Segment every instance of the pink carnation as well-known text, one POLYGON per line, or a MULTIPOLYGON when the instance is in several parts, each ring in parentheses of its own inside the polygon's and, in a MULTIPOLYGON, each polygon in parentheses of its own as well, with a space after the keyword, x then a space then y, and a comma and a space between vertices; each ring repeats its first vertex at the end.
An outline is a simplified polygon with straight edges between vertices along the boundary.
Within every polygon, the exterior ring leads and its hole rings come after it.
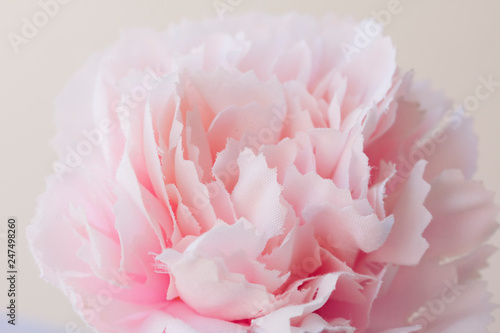
POLYGON ((353 49, 353 41, 370 25, 371 32, 378 27, 372 21, 354 22, 329 16, 321 20, 295 15, 280 17, 249 15, 235 19, 184 22, 162 34, 147 30, 125 32, 120 42, 92 58, 63 91, 57 102, 58 133, 53 143, 59 157, 28 234, 43 277, 62 290, 85 321, 101 332, 199 332, 203 333, 238 332, 300 333, 341 332, 482 332, 491 320, 489 297, 477 273, 493 250, 484 243, 496 228, 493 194, 471 179, 475 167, 476 141, 470 121, 445 98, 396 68, 394 47, 389 38, 371 34, 365 47, 353 49))

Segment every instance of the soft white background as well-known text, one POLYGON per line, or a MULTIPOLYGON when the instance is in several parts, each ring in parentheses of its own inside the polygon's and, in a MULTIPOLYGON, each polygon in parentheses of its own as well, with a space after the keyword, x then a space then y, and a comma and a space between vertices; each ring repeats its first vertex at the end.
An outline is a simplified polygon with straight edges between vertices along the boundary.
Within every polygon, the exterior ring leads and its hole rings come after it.
MULTIPOLYGON (((212 0, 70 0, 28 44, 21 46, 19 54, 14 52, 7 38, 9 32, 20 33, 23 17, 31 18, 40 8, 36 0, 0 0, 0 101, 2 117, 0 123, 0 231, 4 231, 7 217, 13 215, 19 218, 18 257, 20 264, 19 275, 18 322, 37 321, 58 327, 58 333, 65 324, 72 321, 81 324, 71 310, 68 302, 60 292, 38 278, 39 273, 29 253, 24 235, 24 229, 34 214, 36 196, 44 190, 44 177, 52 171, 51 166, 55 156, 48 143, 55 131, 52 121, 54 98, 72 76, 94 52, 117 40, 121 29, 136 27, 151 27, 160 31, 183 18, 194 19, 216 15, 212 0)), ((414 69, 417 77, 431 80, 434 88, 443 91, 450 97, 459 102, 474 92, 479 77, 491 74, 500 82, 500 0, 401 0, 403 11, 392 18, 384 33, 391 36, 397 48, 399 64, 404 71, 414 69)), ((360 19, 371 16, 371 12, 387 8, 389 0, 303 0, 244 0, 228 15, 237 15, 249 11, 260 11, 278 13, 293 11, 315 15, 331 12, 360 19)), ((498 149, 500 140, 500 87, 497 92, 474 112, 475 127, 480 139, 477 179, 483 179, 488 189, 500 191, 500 156, 498 149)), ((500 304, 500 253, 490 258, 491 268, 484 271, 495 302, 500 304)), ((6 287, 4 273, 0 273, 0 308, 6 305, 6 287)), ((5 272, 6 259, 3 240, 0 251, 0 272, 5 272)), ((500 332, 500 311, 496 310, 497 322, 490 327, 490 332, 500 332)), ((34 332, 30 329, 8 327, 7 332, 34 332)), ((496 233, 490 242, 500 245, 500 234, 496 233)), ((0 327, 4 327, 5 317, 2 310, 0 327)))

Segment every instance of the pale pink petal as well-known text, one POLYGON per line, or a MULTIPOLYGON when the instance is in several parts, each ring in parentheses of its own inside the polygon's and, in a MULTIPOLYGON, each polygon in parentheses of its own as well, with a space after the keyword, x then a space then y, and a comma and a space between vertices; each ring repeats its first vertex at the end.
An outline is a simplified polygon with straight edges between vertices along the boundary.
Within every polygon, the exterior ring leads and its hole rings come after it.
POLYGON ((423 204, 425 199, 429 192, 431 186, 422 179, 426 163, 420 160, 416 165, 408 179, 400 187, 397 192, 393 193, 387 198, 386 205, 387 214, 394 214, 394 225, 390 234, 387 240, 382 247, 370 255, 372 260, 403 265, 416 265, 420 260, 430 245, 422 235, 425 229, 431 221, 432 216, 423 204), (399 251, 393 251, 395 247, 399 251))
POLYGON ((231 195, 237 217, 244 217, 256 226, 258 231, 266 235, 266 237, 271 238, 282 233, 283 225, 286 213, 286 208, 280 203, 281 192, 281 188, 277 181, 277 177, 276 170, 268 168, 265 159, 262 155, 255 156, 249 149, 242 151, 238 159, 238 164, 240 168, 240 175, 237 183, 231 195))

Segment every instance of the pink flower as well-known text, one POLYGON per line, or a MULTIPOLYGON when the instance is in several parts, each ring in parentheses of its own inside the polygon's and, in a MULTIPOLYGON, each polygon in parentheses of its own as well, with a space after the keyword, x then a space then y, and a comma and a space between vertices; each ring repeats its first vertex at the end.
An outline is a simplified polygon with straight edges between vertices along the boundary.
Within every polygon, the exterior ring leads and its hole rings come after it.
POLYGON ((389 38, 371 34, 367 46, 354 49, 352 42, 372 21, 357 23, 328 16, 321 20, 295 15, 280 17, 249 15, 235 19, 183 23, 161 34, 146 30, 126 32, 119 43, 92 58, 70 83, 57 102, 58 133, 53 143, 60 158, 40 200, 37 214, 28 231, 32 249, 44 278, 62 290, 88 324, 103 332, 368 332, 480 332, 489 324, 491 307, 484 283, 476 278, 493 249, 483 244, 496 227, 492 194, 471 178, 475 168, 476 142, 470 121, 426 83, 414 82, 411 73, 401 74, 395 64, 395 50, 389 38), (348 57, 344 45, 350 45, 348 57))

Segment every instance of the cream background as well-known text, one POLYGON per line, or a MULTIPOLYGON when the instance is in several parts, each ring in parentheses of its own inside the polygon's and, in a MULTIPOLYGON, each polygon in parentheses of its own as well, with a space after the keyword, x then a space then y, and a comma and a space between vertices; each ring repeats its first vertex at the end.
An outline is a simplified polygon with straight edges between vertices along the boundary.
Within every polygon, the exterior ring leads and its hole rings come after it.
MULTIPOLYGON (((56 133, 52 121, 54 98, 72 76, 94 52, 117 40, 122 28, 147 27, 163 30, 172 22, 177 22, 182 18, 197 18, 216 15, 212 0, 191 0, 177 1, 155 0, 70 0, 28 44, 21 46, 21 51, 15 55, 7 39, 7 32, 20 33, 22 16, 30 17, 40 9, 36 0, 0 0, 0 94, 2 103, 0 127, 1 167, 0 178, 0 230, 5 230, 5 222, 8 216, 17 216, 19 221, 18 258, 20 263, 18 287, 19 321, 33 319, 62 326, 71 320, 80 323, 72 312, 67 301, 59 291, 38 279, 38 271, 29 253, 24 235, 24 229, 34 214, 36 196, 44 190, 44 177, 51 172, 51 163, 56 158, 47 141, 56 133)), ((441 90, 458 102, 474 92, 478 76, 492 74, 500 82, 500 1, 496 0, 400 0, 404 10, 393 18, 384 33, 392 37, 397 49, 399 63, 403 70, 415 69, 416 77, 430 79, 435 89, 441 90)), ((341 16, 352 16, 358 19, 369 17, 371 11, 387 8, 389 0, 322 0, 292 1, 244 0, 229 16, 251 11, 281 13, 292 11, 317 15, 327 12, 334 12, 341 16)), ((491 98, 481 103, 480 108, 474 112, 475 126, 480 139, 480 156, 476 178, 482 179, 490 190, 500 191, 500 155, 497 150, 500 143, 500 89, 491 98)), ((493 267, 484 271, 495 302, 500 304, 500 252, 489 260, 493 267)), ((0 304, 3 309, 6 301, 5 278, 0 278, 0 304)), ((490 332, 500 332, 500 310, 495 313, 497 322, 491 326, 490 332)), ((0 271, 5 272, 4 242, 0 251, 0 271)), ((496 233, 490 242, 500 245, 500 233, 496 233)), ((500 203, 498 194, 495 200, 500 203)), ((5 321, 3 313, 0 320, 5 321)))

